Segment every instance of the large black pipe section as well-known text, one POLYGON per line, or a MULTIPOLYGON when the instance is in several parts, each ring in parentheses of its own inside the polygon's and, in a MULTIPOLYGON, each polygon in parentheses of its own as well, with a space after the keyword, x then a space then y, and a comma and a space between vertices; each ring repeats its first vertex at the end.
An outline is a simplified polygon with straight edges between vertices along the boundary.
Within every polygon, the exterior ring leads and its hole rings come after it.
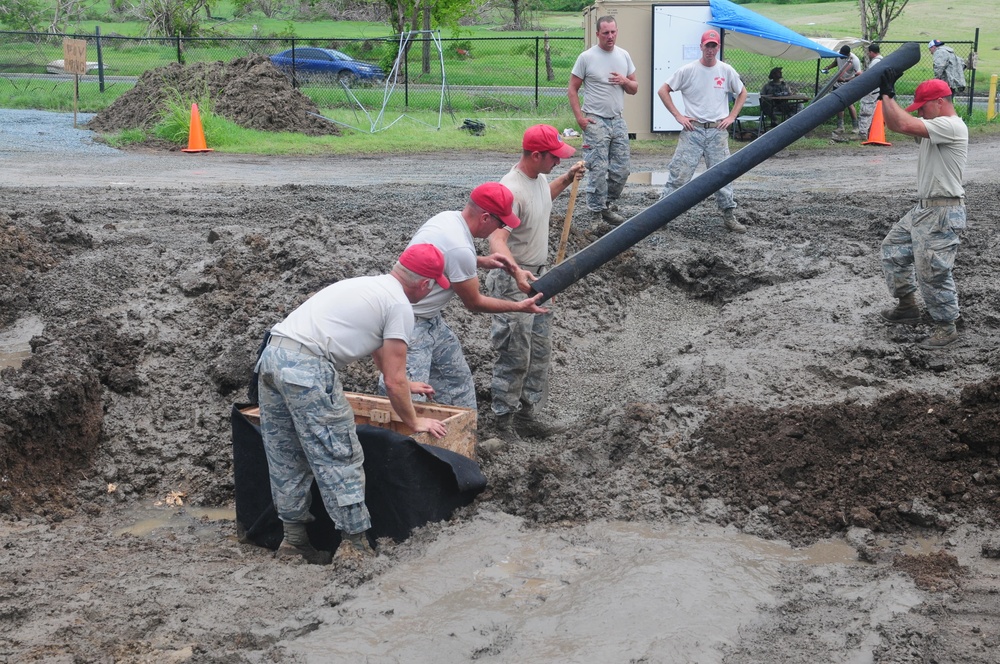
POLYGON ((625 222, 600 239, 553 268, 532 284, 532 292, 545 294, 541 301, 548 300, 665 225, 727 184, 767 159, 879 87, 882 72, 889 66, 901 72, 919 63, 921 52, 918 43, 910 42, 884 58, 865 73, 833 91, 750 143, 724 161, 717 164, 661 200, 625 222))

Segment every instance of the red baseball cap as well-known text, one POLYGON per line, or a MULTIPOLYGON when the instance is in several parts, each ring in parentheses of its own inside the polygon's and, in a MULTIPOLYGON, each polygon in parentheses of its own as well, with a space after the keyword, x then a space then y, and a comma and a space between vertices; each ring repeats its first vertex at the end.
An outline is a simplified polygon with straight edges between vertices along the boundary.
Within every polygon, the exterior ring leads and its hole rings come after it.
POLYGON ((444 275, 444 269, 445 265, 443 253, 435 246, 431 244, 415 244, 406 248, 399 258, 399 264, 420 276, 432 279, 443 289, 447 289, 451 286, 449 281, 444 275))
POLYGON ((701 37, 701 44, 711 43, 720 44, 721 42, 719 34, 716 30, 709 30, 705 31, 701 37))
POLYGON ((554 126, 540 124, 528 128, 524 134, 522 144, 523 149, 534 152, 548 152, 561 159, 573 156, 575 149, 562 141, 559 132, 554 126))
POLYGON ((496 216, 509 228, 514 229, 520 225, 520 220, 512 211, 514 198, 512 192, 505 186, 498 182, 490 182, 477 186, 471 193, 470 199, 483 210, 496 216))
POLYGON ((952 95, 951 89, 946 82, 939 79, 931 79, 923 82, 917 86, 914 97, 914 103, 904 109, 908 112, 912 112, 921 108, 925 103, 952 95))

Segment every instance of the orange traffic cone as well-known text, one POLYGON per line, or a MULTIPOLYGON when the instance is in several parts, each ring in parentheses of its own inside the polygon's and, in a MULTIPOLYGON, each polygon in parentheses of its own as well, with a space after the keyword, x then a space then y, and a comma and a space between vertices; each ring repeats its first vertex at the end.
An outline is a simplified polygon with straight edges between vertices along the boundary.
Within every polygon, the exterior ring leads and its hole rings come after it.
POLYGON ((874 112, 871 126, 869 132, 869 138, 861 144, 865 145, 872 145, 891 146, 891 144, 885 140, 885 126, 882 108, 882 100, 878 99, 874 112))
POLYGON ((210 152, 214 150, 207 148, 197 104, 192 104, 188 147, 181 151, 191 153, 210 152))

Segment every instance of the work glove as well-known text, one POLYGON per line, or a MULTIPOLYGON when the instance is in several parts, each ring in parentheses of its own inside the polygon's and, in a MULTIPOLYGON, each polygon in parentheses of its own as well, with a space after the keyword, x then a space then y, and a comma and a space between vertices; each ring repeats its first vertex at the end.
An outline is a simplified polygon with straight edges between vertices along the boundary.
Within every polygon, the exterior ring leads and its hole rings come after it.
POLYGON ((894 85, 895 81, 902 75, 893 68, 889 67, 884 69, 881 75, 880 81, 879 96, 888 96, 893 99, 895 95, 894 85))

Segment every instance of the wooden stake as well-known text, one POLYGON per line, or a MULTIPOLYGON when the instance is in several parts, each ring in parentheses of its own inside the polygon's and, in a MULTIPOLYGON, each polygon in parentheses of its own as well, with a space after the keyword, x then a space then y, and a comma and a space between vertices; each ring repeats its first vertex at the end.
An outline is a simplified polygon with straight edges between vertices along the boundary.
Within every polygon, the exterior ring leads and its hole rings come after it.
POLYGON ((564 260, 571 224, 572 217, 578 192, 580 179, 574 178, 571 191, 557 254, 556 263, 558 265, 564 260))

